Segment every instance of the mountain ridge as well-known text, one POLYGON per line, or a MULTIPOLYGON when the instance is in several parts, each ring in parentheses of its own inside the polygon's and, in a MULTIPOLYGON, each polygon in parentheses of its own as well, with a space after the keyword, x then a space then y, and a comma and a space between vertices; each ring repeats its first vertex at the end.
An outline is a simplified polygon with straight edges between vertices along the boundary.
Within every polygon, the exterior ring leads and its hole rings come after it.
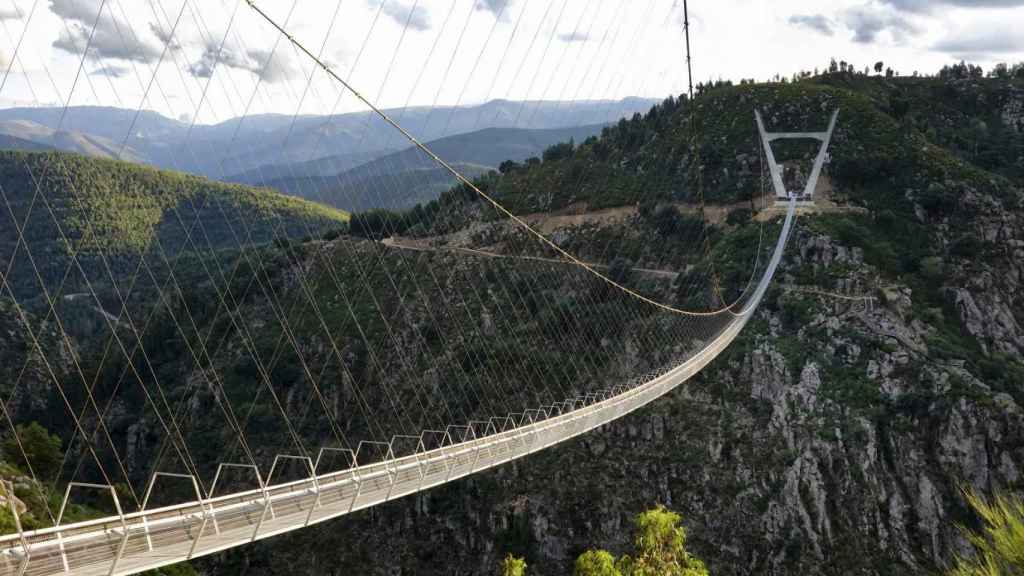
MULTIPOLYGON (((364 111, 336 114, 328 116, 312 115, 262 114, 224 120, 214 124, 192 124, 168 118, 150 110, 140 111, 98 106, 75 106, 67 109, 14 107, 0 110, 0 121, 26 120, 53 130, 58 129, 118 143, 123 142, 132 153, 131 159, 161 167, 223 179, 268 165, 309 161, 340 154, 385 154, 403 141, 374 114, 364 111), (241 154, 235 153, 240 143, 247 143, 248 150, 241 154), (133 134, 127 135, 128 127, 133 125, 133 134)), ((602 122, 645 109, 653 100, 627 98, 622 100, 565 102, 548 101, 526 102, 498 100, 476 105, 453 107, 411 107, 400 110, 385 110, 420 138, 428 140, 485 127, 509 125, 518 118, 521 128, 556 128, 602 122)))
MULTIPOLYGON (((434 199, 457 182, 456 178, 417 148, 411 147, 358 164, 338 173, 312 177, 301 175, 265 179, 265 185, 287 194, 328 204, 351 212, 376 208, 405 209, 434 199)), ((430 150, 468 177, 473 178, 499 168, 505 161, 520 162, 541 155, 545 149, 558 143, 584 140, 601 132, 603 124, 568 128, 546 129, 491 128, 446 137, 425 143, 430 150)))

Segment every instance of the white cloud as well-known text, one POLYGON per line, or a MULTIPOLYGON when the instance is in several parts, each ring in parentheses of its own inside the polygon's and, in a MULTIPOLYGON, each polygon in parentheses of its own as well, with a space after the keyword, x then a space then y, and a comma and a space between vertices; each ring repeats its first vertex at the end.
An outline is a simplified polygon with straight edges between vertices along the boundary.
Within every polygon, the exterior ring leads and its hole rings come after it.
POLYGON ((192 64, 189 68, 190 74, 202 78, 209 78, 214 72, 217 66, 225 66, 250 72, 268 83, 275 83, 282 82, 293 76, 296 71, 285 51, 279 49, 272 54, 269 50, 258 49, 252 49, 245 51, 235 48, 210 44, 205 47, 199 60, 192 64))
POLYGON ((88 47, 91 56, 101 59, 109 58, 142 62, 153 62, 159 57, 160 51, 157 47, 140 39, 138 35, 130 32, 128 23, 115 21, 110 15, 108 7, 98 0, 50 0, 49 6, 52 13, 63 20, 64 25, 53 43, 54 47, 80 57, 88 47), (104 9, 103 14, 96 18, 102 5, 104 9))
POLYGON ((586 42, 589 40, 589 36, 583 32, 575 31, 568 33, 561 33, 557 35, 558 39, 564 42, 586 42))
POLYGON ((789 17, 788 22, 793 25, 806 28, 818 32, 827 36, 834 36, 834 22, 830 19, 821 14, 814 14, 812 15, 794 15, 789 17))
POLYGON ((853 32, 853 43, 866 44, 875 42, 881 33, 887 32, 894 42, 903 42, 907 36, 917 35, 920 31, 910 20, 898 14, 892 14, 876 8, 864 6, 850 9, 840 16, 840 21, 853 32))
POLYGON ((953 36, 945 37, 933 45, 932 49, 952 55, 955 59, 968 60, 988 60, 998 56, 1024 53, 1024 38, 1018 30, 1011 26, 988 26, 983 28, 977 27, 962 31, 953 36))
POLYGON ((128 74, 128 68, 120 65, 110 64, 94 70, 89 74, 96 76, 108 76, 112 78, 120 78, 128 74))
POLYGON ((1024 6, 1024 0, 882 0, 883 3, 888 4, 900 10, 922 13, 931 12, 946 7, 975 8, 1007 8, 1024 6))
MULTIPOLYGON (((640 5, 567 0, 562 14, 560 0, 545 18, 546 5, 518 0, 453 0, 424 0, 343 0, 333 31, 327 34, 335 1, 297 3, 288 31, 315 53, 320 53, 363 94, 378 95, 383 106, 446 104, 455 103, 465 87, 464 103, 490 98, 546 98, 571 97, 580 85, 579 98, 615 98, 631 94, 656 97, 685 91, 686 75, 681 24, 682 0, 653 0, 640 5), (499 26, 488 42, 494 17, 506 22, 521 17, 521 25, 510 44, 512 26, 499 26), (582 81, 587 65, 575 66, 562 58, 609 63, 607 67, 594 65, 589 79, 582 81), (398 41, 411 7, 416 6, 409 27, 423 30, 398 41), (598 54, 596 38, 620 38, 598 54), (539 28, 540 38, 531 51, 529 40, 539 28), (367 34, 379 10, 381 15, 372 34, 367 34), (517 82, 511 76, 519 66, 522 70, 517 82), (451 15, 442 31, 441 15, 451 15), (393 54, 394 69, 386 75, 393 54)), ((788 0, 784 3, 724 0, 690 4, 695 82, 711 79, 767 78, 826 67, 830 57, 855 61, 859 68, 879 60, 899 71, 935 72, 954 58, 977 59, 988 68, 997 60, 1024 61, 1011 25, 1024 0, 833 0, 788 0)), ((283 40, 268 64, 277 34, 242 2, 219 63, 238 83, 213 81, 202 99, 205 84, 192 78, 212 73, 220 44, 231 19, 234 2, 190 2, 178 20, 179 2, 108 0, 90 51, 89 71, 108 74, 100 88, 106 90, 107 79, 125 102, 139 102, 144 89, 133 75, 116 75, 132 62, 156 63, 176 21, 173 45, 157 71, 160 88, 181 100, 165 102, 155 83, 146 103, 172 118, 189 111, 202 123, 222 121, 243 110, 253 85, 246 80, 263 77, 261 92, 252 102, 250 113, 294 113, 313 65, 283 40), (122 39, 110 15, 115 13, 122 39)), ((113 103, 110 92, 71 88, 78 62, 65 53, 81 55, 101 0, 45 0, 34 15, 20 54, 27 72, 10 80, 0 96, 4 101, 25 101, 34 98, 26 83, 30 78, 41 100, 56 100, 71 92, 72 104, 113 103), (57 86, 52 90, 42 67, 47 66, 57 86)), ((341 88, 319 71, 300 110, 302 114, 329 113, 341 88)), ((260 7, 282 24, 294 0, 259 0, 260 7)), ((361 106, 347 96, 338 111, 358 110, 361 106)), ((18 21, 7 21, 15 38, 24 30, 18 21)), ((12 8, 0 8, 0 18, 18 16, 12 8)), ((138 66, 145 85, 152 67, 138 66)), ((30 0, 15 0, 26 9, 30 0)))
POLYGON ((20 20, 23 16, 22 11, 15 5, 0 7, 0 21, 13 20, 20 20))
POLYGON ((477 5, 477 10, 487 11, 504 20, 508 20, 508 10, 515 0, 481 0, 477 5))
POLYGON ((376 8, 383 1, 383 6, 379 7, 385 15, 401 26, 407 26, 413 30, 422 31, 430 29, 429 11, 422 4, 407 4, 398 0, 367 0, 368 4, 376 8))

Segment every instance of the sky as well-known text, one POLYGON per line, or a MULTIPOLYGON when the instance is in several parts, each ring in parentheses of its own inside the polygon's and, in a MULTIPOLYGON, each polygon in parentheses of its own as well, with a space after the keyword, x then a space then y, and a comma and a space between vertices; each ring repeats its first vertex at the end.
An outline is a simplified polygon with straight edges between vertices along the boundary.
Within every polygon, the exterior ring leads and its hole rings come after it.
MULTIPOLYGON (((496 98, 561 100, 615 99, 627 96, 661 97, 686 91, 686 74, 682 0, 254 0, 255 4, 366 99, 380 107, 474 104, 496 98)), ((0 90, 0 106, 101 105, 149 109, 184 122, 213 123, 244 114, 318 114, 363 110, 367 107, 315 65, 243 0, 0 0, 0 64, 5 72, 0 90)), ((899 73, 935 73, 942 65, 965 59, 989 68, 997 62, 1024 62, 1024 0, 692 0, 689 4, 695 82, 715 79, 766 78, 827 67, 831 58, 848 61, 860 70, 880 60, 899 73)))

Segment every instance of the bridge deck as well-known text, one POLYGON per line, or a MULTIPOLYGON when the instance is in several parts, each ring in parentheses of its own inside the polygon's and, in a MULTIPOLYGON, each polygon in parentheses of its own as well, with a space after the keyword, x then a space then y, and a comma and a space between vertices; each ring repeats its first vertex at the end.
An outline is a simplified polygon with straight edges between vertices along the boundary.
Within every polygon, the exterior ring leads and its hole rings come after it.
POLYGON ((28 555, 19 534, 0 537, 0 576, 15 575, 45 576, 69 573, 84 576, 136 573, 224 550, 324 521, 426 489, 511 461, 577 436, 638 409, 683 383, 721 353, 739 334, 763 296, 779 262, 792 225, 796 202, 791 200, 780 236, 769 265, 743 310, 733 313, 722 331, 686 361, 619 394, 534 423, 425 452, 296 481, 220 497, 126 515, 124 519, 113 517, 25 533, 28 555))

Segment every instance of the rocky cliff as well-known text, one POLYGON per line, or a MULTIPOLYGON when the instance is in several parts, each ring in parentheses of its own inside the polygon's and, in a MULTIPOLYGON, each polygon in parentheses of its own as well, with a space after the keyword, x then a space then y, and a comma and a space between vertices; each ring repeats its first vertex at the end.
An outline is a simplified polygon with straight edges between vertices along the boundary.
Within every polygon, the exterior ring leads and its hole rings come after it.
MULTIPOLYGON (((983 98, 969 84, 950 87, 945 103, 923 104, 940 89, 933 83, 873 84, 866 99, 841 92, 797 88, 725 90, 704 100, 703 112, 718 120, 717 134, 742 134, 734 108, 768 107, 768 117, 785 125, 814 124, 800 112, 843 108, 831 172, 835 199, 860 209, 804 217, 800 222, 775 287, 742 338, 697 379, 643 411, 571 443, 495 471, 295 535, 234 552, 201 565, 212 572, 262 574, 355 572, 373 574, 489 574, 507 551, 525 555, 533 574, 566 574, 577 554, 596 545, 620 554, 628 548, 630 517, 659 502, 683 513, 693 548, 715 574, 923 574, 941 570, 965 545, 956 525, 974 522, 962 501, 961 488, 1020 493, 1024 450, 1024 367, 1021 363, 1024 316, 1023 281, 1024 201, 1018 182, 980 170, 959 150, 935 145, 955 140, 960 118, 1014 114, 1016 92, 988 83, 983 98), (887 115, 893 99, 910 99, 899 123, 887 115), (961 99, 994 103, 964 115, 961 99), (911 128, 917 122, 939 127, 926 136, 911 128)), ((730 186, 751 176, 745 139, 707 137, 719 147, 737 151, 735 162, 716 157, 707 176, 714 186, 730 186)), ((606 142, 643 129, 622 125, 606 142)), ((509 188, 544 176, 513 177, 509 188)), ((632 230, 643 226, 635 220, 620 224, 632 230)), ((659 190, 686 188, 662 182, 659 190)), ((847 84, 841 76, 824 84, 847 84)), ((570 243, 575 231, 561 230, 570 243)))
POLYGON ((1011 251, 1002 266, 973 271, 970 277, 1002 280, 942 287, 951 304, 944 310, 925 310, 911 287, 885 277, 864 260, 863 250, 817 232, 812 218, 794 239, 778 285, 742 340, 694 381, 645 410, 576 441, 491 472, 300 533, 233 552, 200 564, 211 573, 281 574, 489 574, 508 551, 526 555, 533 574, 566 574, 575 556, 593 545, 624 553, 629 547, 630 518, 638 511, 659 502, 683 513, 693 548, 715 574, 784 574, 800 572, 840 574, 919 574, 937 570, 965 547, 955 524, 970 521, 959 488, 1020 491, 1024 451, 1024 415, 1019 371, 1009 379, 983 375, 964 358, 944 355, 932 314, 958 313, 968 333, 981 335, 993 350, 1018 347, 1022 333, 1011 308, 997 329, 983 328, 999 313, 976 302, 1005 302, 1022 269, 1011 251), (788 288, 810 270, 833 280, 832 293, 809 294, 788 288))
MULTIPOLYGON (((776 217, 734 208, 757 187, 757 152, 749 110, 759 107, 774 126, 815 127, 838 105, 842 111, 830 168, 831 208, 801 217, 776 282, 740 339, 697 378, 647 408, 587 436, 486 473, 332 522, 194 562, 204 574, 491 574, 507 552, 525 555, 534 575, 566 574, 574 557, 591 546, 626 551, 633 515, 658 502, 684 514, 691 549, 717 574, 925 574, 942 568, 964 545, 955 525, 971 521, 959 488, 1021 493, 1024 450, 1024 196, 1009 146, 990 158, 944 144, 960 137, 953 113, 975 88, 877 80, 866 88, 828 78, 799 85, 725 87, 699 99, 697 118, 706 143, 699 166, 687 145, 688 114, 684 102, 672 100, 583 144, 484 181, 499 196, 530 215, 562 245, 627 277, 664 298, 686 297, 703 244, 674 231, 679 221, 707 231, 712 257, 730 285, 750 277, 739 244, 756 244, 760 223, 776 217), (706 230, 696 214, 693 176, 701 169, 719 218, 706 230), (547 219, 546 209, 583 212, 580 218, 547 219), (893 98, 911 102, 894 114, 893 98), (612 238, 619 255, 603 253, 612 238)), ((247 256, 234 253, 183 264, 180 293, 133 301, 133 313, 155 317, 145 339, 148 368, 178 406, 195 456, 206 467, 231 456, 234 440, 215 407, 226 399, 243 412, 248 438, 264 461, 289 448, 281 423, 259 385, 265 369, 248 359, 254 349, 264 358, 286 412, 316 415, 321 401, 347 435, 367 434, 373 412, 387 430, 403 418, 387 408, 397 393, 413 422, 440 418, 440 404, 420 401, 446 393, 455 410, 484 411, 489 376, 516 402, 527 402, 530 390, 488 363, 488 349, 499 349, 551 387, 574 384, 570 358, 613 341, 622 348, 601 365, 613 381, 666 359, 672 350, 645 350, 641 340, 660 326, 640 313, 609 335, 603 293, 553 267, 488 263, 424 247, 458 238, 466 247, 499 250, 520 241, 463 188, 420 210, 421 223, 404 231, 420 246, 380 249, 384 217, 358 219, 352 237, 261 247, 259 272, 247 256), (300 295, 310 288, 317 304, 279 310, 267 294, 300 295), (243 271, 220 287, 212 287, 203 267, 222 265, 243 271), (528 345, 563 335, 566 322, 577 338, 553 350, 528 345), (390 293, 388 281, 427 292, 407 300, 390 293), (197 360, 187 345, 201 340, 210 344, 209 355, 197 360), (323 375, 317 396, 305 385, 307 373, 323 375), (296 323, 286 335, 276 319, 282 312, 296 323), (463 333, 448 314, 467 314, 463 333), (503 317, 514 299, 525 313, 503 317), (320 316, 339 337, 321 332, 320 316)), ((131 478, 139 485, 151 468, 174 465, 158 421, 130 378, 123 358, 96 369, 91 342, 77 343, 101 404, 112 398, 108 423, 131 478)), ((40 418, 69 438, 67 422, 44 373, 31 363, 14 416, 40 418)), ((8 307, 0 309, 0 355, 13 366, 28 354, 8 307)), ((986 119, 1016 114, 1013 87, 985 84, 986 119)), ((311 444, 328 441, 333 428, 323 419, 303 417, 296 432, 311 444)), ((50 326, 49 348, 61 347, 50 326)))

